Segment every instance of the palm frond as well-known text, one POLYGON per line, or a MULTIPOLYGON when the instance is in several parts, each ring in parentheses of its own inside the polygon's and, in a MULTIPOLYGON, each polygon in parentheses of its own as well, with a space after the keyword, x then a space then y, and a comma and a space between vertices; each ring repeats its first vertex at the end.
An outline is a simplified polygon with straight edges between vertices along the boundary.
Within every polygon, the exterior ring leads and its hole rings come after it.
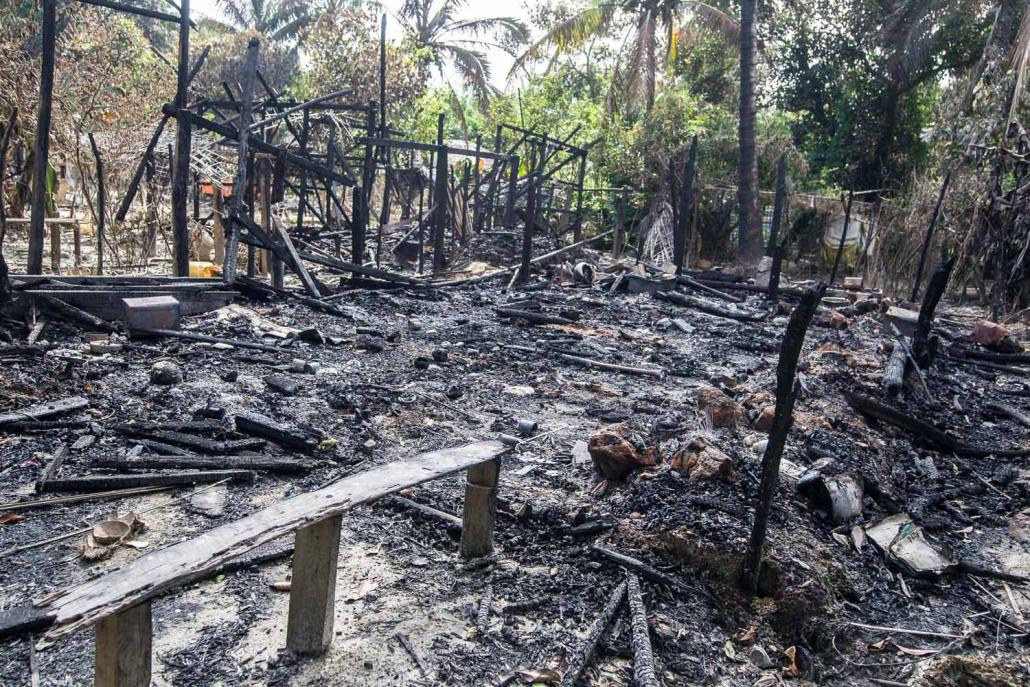
POLYGON ((450 57, 455 69, 465 83, 476 97, 481 106, 485 106, 493 92, 489 82, 490 76, 490 66, 484 53, 451 45, 444 45, 439 49, 450 57))
POLYGON ((699 2, 686 2, 681 6, 689 16, 687 20, 713 30, 720 34, 726 41, 736 44, 740 39, 740 27, 739 20, 714 6, 699 2))
POLYGON ((632 102, 641 98, 645 99, 646 109, 649 112, 654 103, 656 83, 657 50, 657 20, 653 11, 645 11, 639 18, 634 42, 628 66, 629 74, 629 80, 627 86, 627 94, 632 102))
POLYGON ((247 3, 236 0, 217 0, 218 6, 236 29, 245 29, 250 27, 252 23, 252 13, 247 3))
POLYGON ((1019 107, 1025 88, 1027 68, 1030 63, 1030 10, 1023 15, 1010 60, 1012 70, 1017 75, 1009 110, 1008 125, 1016 120, 1019 107))
POLYGON ((585 9, 554 27, 516 59, 511 69, 510 74, 523 67, 531 60, 540 58, 550 48, 559 53, 567 53, 580 47, 592 37, 602 34, 610 25, 619 8, 618 3, 599 3, 585 9))
POLYGON ((528 41, 530 33, 529 27, 519 19, 512 17, 491 17, 457 21, 448 26, 448 31, 466 31, 474 35, 491 34, 507 38, 517 45, 528 41))

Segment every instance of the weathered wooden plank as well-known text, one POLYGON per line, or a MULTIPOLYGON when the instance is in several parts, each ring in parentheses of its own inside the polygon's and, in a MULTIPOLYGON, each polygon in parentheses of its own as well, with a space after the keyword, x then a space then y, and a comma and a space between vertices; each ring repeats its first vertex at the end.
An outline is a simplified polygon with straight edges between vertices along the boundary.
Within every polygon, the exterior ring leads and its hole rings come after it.
POLYGON ((419 455, 411 459, 394 462, 348 477, 322 488, 275 504, 234 522, 212 529, 192 539, 143 555, 125 567, 85 583, 62 590, 46 598, 37 600, 36 605, 53 614, 55 620, 45 639, 49 641, 71 634, 108 616, 152 598, 194 576, 200 575, 230 559, 300 528, 401 489, 465 470, 477 464, 496 459, 506 451, 505 445, 497 441, 485 441, 419 455))
POLYGON ((462 557, 475 558, 488 555, 493 551, 492 538, 496 516, 496 499, 500 465, 499 461, 491 460, 471 467, 468 471, 465 503, 462 519, 462 532, 460 545, 462 557))
POLYGON ((287 647, 300 654, 315 655, 324 653, 332 641, 335 609, 336 572, 338 564, 342 515, 337 514, 302 528, 296 534, 287 630, 287 647))
POLYGON ((97 626, 95 636, 95 687, 149 687, 151 682, 152 624, 150 603, 146 602, 102 619, 97 626))

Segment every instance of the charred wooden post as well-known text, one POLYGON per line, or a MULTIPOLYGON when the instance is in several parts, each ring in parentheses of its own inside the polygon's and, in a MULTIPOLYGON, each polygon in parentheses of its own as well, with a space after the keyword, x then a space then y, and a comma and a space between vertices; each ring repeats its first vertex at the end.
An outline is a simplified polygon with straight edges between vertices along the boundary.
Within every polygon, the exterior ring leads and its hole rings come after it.
MULTIPOLYGON (((307 171, 302 169, 300 179, 300 187, 298 193, 300 199, 296 219, 296 228, 299 232, 303 227, 305 216, 305 206, 308 194, 307 171)), ((310 128, 310 109, 304 108, 302 114, 302 122, 299 140, 299 154, 303 157, 307 157, 308 139, 310 128)))
MULTIPOLYGON (((537 169, 527 177, 528 187, 526 201, 526 210, 521 258, 521 263, 517 277, 518 283, 525 283, 529 278, 532 253, 533 230, 536 223, 537 207, 537 184, 540 178, 537 169)), ((533 161, 530 168, 536 167, 533 161)))
POLYGON ((462 532, 460 546, 462 557, 470 559, 488 555, 493 552, 493 534, 496 516, 497 489, 501 462, 495 459, 468 468, 467 477, 465 503, 462 516, 462 532))
POLYGON ((94 135, 90 131, 88 138, 95 161, 97 192, 97 224, 96 233, 97 255, 97 266, 96 271, 97 275, 103 275, 104 265, 104 252, 106 217, 106 190, 104 178, 104 167, 102 157, 95 141, 94 135))
POLYGON ((51 122, 55 59, 56 19, 56 0, 42 0, 42 56, 35 147, 34 151, 30 209, 29 246, 26 273, 31 274, 42 274, 42 269, 45 220, 46 215, 48 159, 51 122))
POLYGON ((915 302, 918 297, 922 276, 934 233, 939 217, 943 202, 945 196, 949 185, 953 170, 949 169, 942 184, 939 194, 922 246, 910 301, 915 302))
MULTIPOLYGON (((386 94, 387 54, 386 45, 387 23, 387 14, 384 12, 381 16, 380 36, 379 45, 380 50, 379 57, 379 136, 384 139, 388 137, 388 133, 386 123, 386 94)), ((385 147, 382 149, 384 161, 388 161, 389 149, 385 147)))
POLYGON ((750 595, 757 594, 762 554, 772 500, 779 481, 780 462, 788 434, 793 422, 793 410, 798 391, 795 379, 797 366, 808 327, 826 288, 823 284, 817 283, 806 291, 791 315, 781 346, 777 370, 776 403, 773 424, 762 463, 762 474, 753 527, 741 575, 741 585, 744 592, 750 595))
POLYGON ((191 155, 191 127, 190 120, 182 115, 188 105, 190 21, 189 16, 190 4, 189 0, 181 0, 179 31, 177 75, 177 87, 174 105, 178 112, 173 178, 172 183, 172 225, 174 256, 174 272, 176 276, 189 276, 189 234, 187 209, 190 159, 191 155))
POLYGON ((444 121, 445 117, 442 113, 438 116, 436 166, 434 196, 433 247, 433 272, 441 272, 445 265, 445 235, 447 220, 448 196, 448 176, 449 172, 448 157, 448 151, 444 143, 444 121))
POLYGON ((621 257, 622 249, 622 245, 625 239, 625 227, 627 215, 628 195, 628 189, 623 186, 620 192, 615 231, 613 238, 612 254, 612 258, 616 260, 621 257))
MULTIPOLYGON (((257 169, 253 152, 248 152, 247 167, 247 185, 244 194, 244 206, 247 210, 247 214, 252 218, 255 216, 256 200, 256 188, 258 184, 257 169)), ((251 278, 255 277, 257 273, 256 247, 253 242, 247 242, 246 247, 246 266, 247 276, 251 278)))
POLYGON ((849 228, 851 211, 853 199, 853 189, 849 189, 844 218, 844 222, 841 235, 827 284, 833 285, 843 253, 849 228))
POLYGON ((678 225, 675 230, 674 253, 674 262, 677 274, 681 274, 685 266, 685 260, 689 239, 689 228, 693 205, 695 172, 698 147, 698 136, 694 135, 685 165, 685 169, 679 197, 678 225))
POLYGON ((654 658, 650 638, 646 611, 641 592, 639 579, 633 574, 628 574, 627 579, 627 594, 630 611, 632 636, 634 681, 637 687, 660 687, 655 673, 654 658))
POLYGON ((513 227, 515 223, 515 205, 517 194, 519 167, 519 159, 516 157, 509 161, 509 177, 505 207, 504 218, 504 225, 507 227, 513 227))
MULTIPOLYGON (((272 188, 271 173, 269 161, 265 156, 258 160, 258 179, 262 227, 270 236, 274 232, 272 220, 271 200, 272 188)), ((283 273, 282 269, 271 268, 271 252, 266 249, 261 251, 260 270, 261 276, 266 276, 266 272, 270 272, 272 283, 276 288, 283 288, 283 273)), ((275 261, 281 262, 277 257, 275 261)))
POLYGON ((782 222, 786 197, 787 151, 784 151, 778 160, 774 204, 769 237, 766 250, 766 255, 775 259, 778 248, 778 237, 782 222))
POLYGON ((287 647, 298 653, 308 655, 319 655, 327 650, 332 640, 335 604, 336 573, 338 562, 342 515, 333 515, 300 529, 296 532, 287 629, 287 647))
POLYGON ((894 345, 890 356, 884 369, 882 384, 886 394, 890 397, 894 397, 900 394, 903 388, 905 373, 908 357, 904 344, 900 341, 896 341, 894 345))
POLYGON ((471 228, 473 232, 478 232, 480 227, 481 199, 480 187, 482 183, 481 168, 482 135, 477 133, 476 142, 472 187, 473 209, 472 226, 471 228))
POLYGON ((610 624, 626 593, 627 584, 624 580, 616 588, 610 596, 604 608, 592 625, 578 652, 569 659, 567 670, 562 677, 559 687, 575 687, 583 671, 588 664, 601 638, 610 624))
POLYGON ((367 225, 367 206, 364 201, 364 192, 360 186, 355 186, 352 190, 351 251, 351 261, 358 266, 363 265, 365 248, 364 243, 367 225))
MULTIPOLYGON (((244 67, 241 101, 237 155, 237 165, 230 205, 228 231, 223 269, 223 280, 228 284, 234 283, 236 279, 240 233, 244 226, 241 219, 245 213, 244 196, 248 183, 249 142, 251 137, 246 133, 251 121, 253 98, 260 42, 254 37, 249 40, 244 67)), ((180 115, 180 126, 184 123, 180 115)))
POLYGON ((94 681, 95 687, 150 687, 152 674, 152 619, 150 602, 146 601, 104 618, 97 623, 95 633, 95 654, 94 681))
MULTIPOLYGON (((387 163, 384 170, 384 177, 383 198, 378 227, 376 244, 376 264, 378 267, 381 263, 382 246, 384 227, 390 222, 391 206, 391 196, 394 179, 393 171, 387 160, 387 163)), ((389 156, 389 150, 384 147, 384 156, 389 156)))
POLYGON ((222 200, 222 189, 218 186, 212 184, 212 196, 211 201, 213 230, 214 262, 217 264, 224 264, 225 252, 225 235, 222 200))
MULTIPOLYGON (((5 204, 2 195, 2 189, 0 189, 0 307, 5 304, 11 299, 11 286, 9 278, 8 266, 3 256, 3 245, 5 240, 7 224, 5 204)), ((17 125, 18 111, 17 107, 13 107, 10 116, 5 126, 3 134, 0 138, 0 170, 6 170, 7 152, 15 129, 17 125)))
POLYGON ((577 178, 577 189, 576 214, 573 232, 574 242, 579 242, 582 238, 583 210, 583 199, 586 168, 586 152, 584 151, 580 156, 577 178))
POLYGON ((952 257, 945 261, 934 274, 929 283, 920 308, 919 315, 913 338, 913 357, 922 370, 928 368, 932 363, 937 351, 937 337, 931 336, 936 308, 944 294, 956 259, 952 257))

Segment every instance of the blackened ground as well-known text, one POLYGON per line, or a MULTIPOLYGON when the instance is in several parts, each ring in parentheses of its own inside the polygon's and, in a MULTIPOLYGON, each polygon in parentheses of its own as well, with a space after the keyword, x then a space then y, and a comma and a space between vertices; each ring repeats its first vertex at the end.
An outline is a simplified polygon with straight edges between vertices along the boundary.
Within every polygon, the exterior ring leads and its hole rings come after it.
MULTIPOLYGON (((254 486, 230 487, 225 514, 206 518, 179 501, 144 514, 146 550, 174 543, 259 508, 377 464, 514 430, 520 419, 536 420, 540 435, 503 459, 496 556, 480 566, 466 566, 446 529, 411 512, 376 503, 346 515, 338 576, 336 639, 327 657, 302 660, 283 651, 288 594, 272 589, 291 575, 288 562, 271 563, 191 586, 155 602, 155 683, 179 685, 481 685, 551 664, 562 649, 573 652, 624 572, 589 547, 601 542, 684 581, 678 590, 643 582, 659 677, 665 685, 873 684, 869 678, 913 684, 1020 685, 1030 680, 1025 633, 1014 624, 1030 610, 1026 587, 959 575, 926 582, 897 574, 869 542, 856 551, 851 528, 888 514, 868 496, 862 519, 835 526, 784 479, 773 505, 762 597, 748 601, 735 587, 760 475, 759 432, 748 427, 712 428, 694 400, 698 384, 720 387, 753 414, 771 400, 783 311, 755 325, 703 314, 649 298, 567 286, 507 295, 491 284, 446 291, 358 291, 338 302, 354 320, 319 314, 297 303, 241 301, 242 310, 190 319, 186 329, 254 341, 260 328, 244 309, 286 328, 318 328, 341 342, 316 345, 286 338, 282 354, 214 348, 172 339, 143 342, 155 350, 128 349, 69 366, 57 359, 7 358, 0 373, 0 402, 4 410, 77 393, 89 397, 91 429, 0 434, 4 500, 29 493, 59 447, 89 433, 99 440, 68 457, 61 474, 87 473, 92 459, 125 451, 133 443, 110 429, 122 422, 188 420, 198 408, 252 409, 325 438, 319 469, 299 479, 261 475, 254 486), (572 446, 612 422, 669 457, 688 436, 702 434, 734 460, 735 480, 692 482, 665 463, 633 473, 625 484, 600 485, 591 465, 575 459, 572 446), (318 375, 286 373, 301 385, 296 396, 283 396, 262 380, 295 357, 320 363, 318 375), (530 326, 501 322, 492 309, 503 304, 578 320, 576 325, 530 326), (637 367, 662 367, 663 379, 619 375, 564 363, 558 352, 637 367), (157 360, 172 360, 186 373, 182 385, 150 386, 148 370, 157 360), (859 629, 848 622, 966 635, 961 641, 859 629), (493 596, 486 632, 477 629, 477 613, 490 588, 493 596), (763 671, 748 657, 757 643, 774 665, 763 671), (398 632, 427 668, 423 674, 398 632), (883 652, 868 648, 890 636, 883 652)), ((938 452, 897 429, 870 425, 844 402, 842 392, 860 390, 879 399, 879 376, 891 344, 875 312, 833 329, 823 317, 809 332, 801 367, 803 388, 785 458, 801 468, 830 456, 833 471, 864 475, 958 557, 1023 574, 1030 572, 1030 493, 1026 458, 966 458, 938 452)), ((928 398, 911 379, 901 409, 947 428, 970 445, 1025 447, 1028 429, 990 414, 983 404, 1000 400, 1030 413, 1026 380, 942 361, 928 377, 928 398)), ((0 560, 0 605, 7 609, 127 562, 140 553, 124 546, 109 561, 82 563, 77 537, 0 560)), ((42 539, 103 519, 110 510, 145 512, 187 492, 28 511, 26 520, 0 526, 0 550, 42 539)), ((86 631, 37 654, 42 685, 91 685, 92 636, 86 631)), ((585 675, 590 685, 623 685, 632 680, 628 622, 621 613, 585 675)), ((29 684, 29 642, 19 639, 0 642, 0 685, 29 684)), ((413 499, 460 514, 463 477, 418 486, 413 499)), ((40 337, 73 349, 85 342, 80 331, 55 321, 40 337)))

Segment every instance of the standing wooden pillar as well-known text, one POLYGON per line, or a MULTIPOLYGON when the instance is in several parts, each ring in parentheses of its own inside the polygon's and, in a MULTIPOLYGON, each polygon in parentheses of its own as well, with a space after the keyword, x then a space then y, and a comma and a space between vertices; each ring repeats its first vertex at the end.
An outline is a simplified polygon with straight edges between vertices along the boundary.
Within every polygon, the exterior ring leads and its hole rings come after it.
POLYGON ((433 253, 433 268, 435 273, 441 271, 445 265, 445 236, 447 220, 448 192, 448 162, 449 154, 444 142, 444 126, 445 116, 441 113, 438 118, 435 185, 434 190, 433 253))
POLYGON ((774 257, 778 246, 778 235, 781 227, 783 211, 786 199, 787 150, 781 154, 778 163, 773 212, 769 237, 766 250, 766 256, 774 257))
POLYGON ((124 611, 105 617, 98 622, 95 629, 95 687, 149 687, 151 683, 152 623, 150 602, 143 602, 124 611))
MULTIPOLYGON (((485 217, 487 229, 492 229, 495 221, 495 209, 496 195, 504 163, 494 159, 492 164, 490 185, 487 194, 487 199, 485 217)), ((503 140, 503 125, 498 125, 495 132, 494 149, 494 153, 500 154, 503 140)))
POLYGON ((190 175, 189 169, 191 150, 191 127, 188 118, 182 114, 188 105, 189 66, 189 41, 190 35, 189 0, 181 0, 180 10, 179 45, 177 71, 177 88, 174 103, 177 113, 178 121, 172 183, 172 224, 175 276, 189 276, 189 237, 187 205, 190 175))
MULTIPOLYGON (((303 228, 305 209, 305 205, 307 201, 307 172, 302 167, 301 172, 298 209, 296 221, 296 227, 298 231, 303 228)), ((304 107, 303 114, 301 133, 299 144, 300 148, 299 154, 302 156, 307 156, 309 129, 310 131, 310 110, 304 107)))
MULTIPOLYGON (((270 200, 272 204, 282 203, 285 197, 286 179, 286 161, 285 154, 280 154, 276 159, 272 173, 270 200)), ((282 289, 285 269, 285 263, 272 252, 271 259, 271 280, 274 286, 282 289)))
MULTIPOLYGON (((103 160, 92 133, 88 135, 92 152, 94 156, 97 181, 97 217, 98 221, 96 234, 97 254, 97 275, 103 275, 104 267, 105 230, 106 222, 106 190, 104 178, 104 169, 103 160)), ((79 249, 76 245, 76 254, 77 262, 79 257, 78 253, 79 249)))
MULTIPOLYGON (((915 279, 911 296, 911 300, 914 304, 918 297, 919 291, 927 257, 941 209, 950 181, 953 170, 949 169, 942 184, 939 194, 924 240, 921 250, 915 279)), ((1006 245, 1004 241, 1001 244, 1006 245)))
POLYGON ((674 260, 676 267, 677 274, 681 273, 686 265, 685 258, 690 238, 690 222, 693 211, 694 186, 696 167, 696 161, 698 149, 698 138, 696 134, 693 138, 685 168, 683 184, 680 193, 680 208, 678 220, 680 225, 678 233, 679 241, 676 246, 674 260))
MULTIPOLYGON (((269 159, 265 156, 261 156, 257 161, 257 177, 259 188, 262 227, 267 235, 274 235, 271 212, 271 198, 272 186, 269 159)), ((263 277, 268 276, 271 250, 263 249, 259 253, 258 266, 258 274, 263 277)), ((281 283, 275 286, 281 287, 281 283)))
POLYGON ((287 633, 287 648, 300 654, 315 655, 324 653, 330 645, 333 634, 335 603, 336 573, 338 562, 342 516, 336 515, 319 521, 298 530, 295 537, 287 633))
POLYGON ((509 163, 510 167, 509 174, 509 179, 504 218, 505 227, 512 227, 514 223, 515 204, 517 193, 519 166, 520 162, 518 156, 510 158, 509 163))
POLYGON ((580 161, 577 180, 577 191, 576 214, 574 228, 574 242, 579 242, 582 238, 583 200, 585 177, 586 154, 584 151, 580 157, 580 161))
POLYGON ((222 213, 222 191, 221 187, 212 184, 212 214, 213 230, 214 262, 219 265, 224 264, 225 250, 225 238, 224 221, 222 213))
POLYGON ((835 279, 845 246, 850 223, 850 219, 853 199, 854 194, 853 189, 849 189, 844 218, 844 223, 842 228, 841 235, 827 284, 831 287, 835 279))
POLYGON ((27 265, 27 274, 41 274, 42 270, 47 191, 47 179, 49 143, 51 120, 55 54, 56 14, 56 0, 42 0, 42 60, 40 78, 40 94, 37 121, 30 208, 29 247, 27 265))
POLYGON ((475 558, 488 555, 493 552, 493 534, 496 516, 496 504, 500 467, 500 462, 496 459, 471 467, 467 474, 466 495, 462 518, 462 529, 460 545, 461 555, 465 558, 475 558))
POLYGON ((478 134, 476 138, 476 154, 474 162, 473 179, 473 190, 471 196, 474 200, 472 223, 472 231, 479 232, 479 220, 481 212, 481 200, 480 187, 482 182, 481 173, 481 160, 480 156, 482 148, 482 135, 478 134))
POLYGON ((51 272, 56 275, 61 274, 61 224, 57 222, 51 222, 49 226, 50 251, 51 272))
POLYGON ((237 152, 237 166, 233 184, 233 192, 230 200, 229 221, 223 270, 223 280, 228 284, 235 283, 237 272, 239 234, 243 226, 239 220, 244 214, 244 197, 248 184, 249 140, 250 136, 248 132, 251 124, 254 89, 260 43, 254 36, 249 42, 244 67, 244 79, 242 87, 239 127, 240 133, 237 152))
MULTIPOLYGON (((248 180, 244 197, 244 204, 248 214, 253 218, 257 216, 255 210, 257 206, 256 198, 259 181, 257 174, 257 167, 254 154, 252 152, 248 154, 247 167, 247 180, 248 180)), ((246 247, 247 257, 246 263, 247 267, 247 276, 252 279, 256 277, 257 273, 257 247, 252 243, 248 243, 246 247)))
POLYGON ((521 258, 521 262, 517 278, 519 284, 528 281, 532 254, 532 237, 537 215, 537 203, 538 185, 540 179, 535 160, 530 163, 531 172, 527 178, 528 185, 526 197, 526 211, 521 258))
POLYGON ((617 259, 621 256, 622 248, 622 244, 624 240, 626 216, 627 216, 628 192, 627 188, 623 187, 620 192, 620 198, 612 250, 612 258, 617 259))
POLYGON ((391 198, 393 179, 393 171, 389 164, 389 154, 388 149, 384 149, 387 163, 384 172, 383 200, 379 220, 376 243, 376 266, 378 267, 381 262, 383 235, 385 225, 389 223, 391 211, 391 198))

